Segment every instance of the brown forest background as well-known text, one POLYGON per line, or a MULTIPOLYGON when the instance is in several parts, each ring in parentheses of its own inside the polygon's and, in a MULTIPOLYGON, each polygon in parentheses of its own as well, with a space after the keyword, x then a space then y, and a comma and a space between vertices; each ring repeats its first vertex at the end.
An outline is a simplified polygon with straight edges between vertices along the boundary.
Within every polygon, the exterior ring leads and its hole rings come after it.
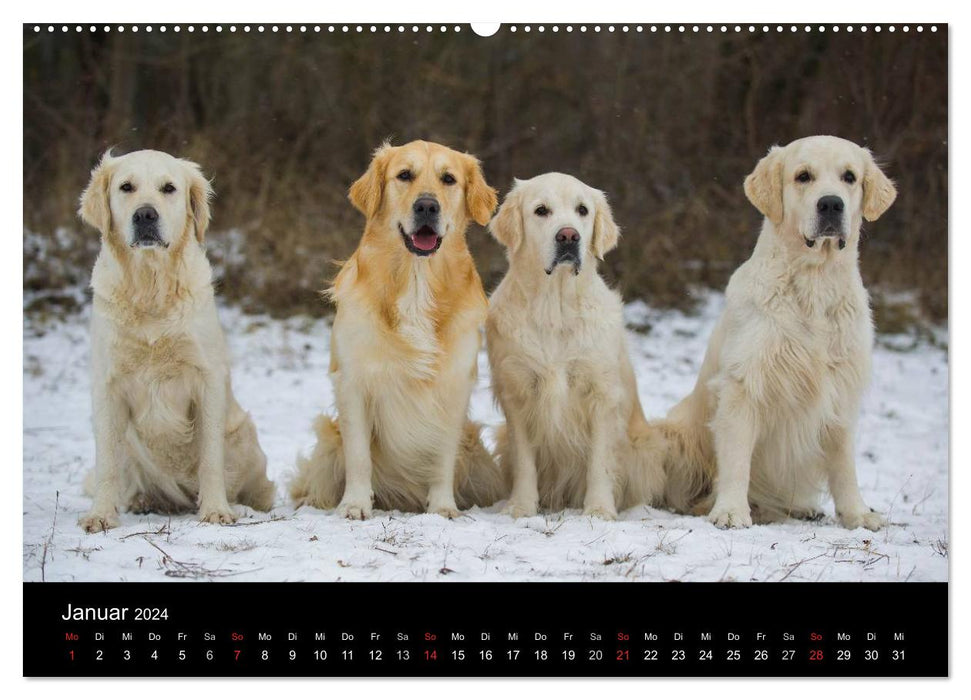
MULTIPOLYGON (((862 258, 866 282, 876 294, 878 326, 891 331, 911 322, 895 292, 917 290, 920 315, 937 321, 947 316, 948 57, 946 32, 820 33, 643 33, 502 31, 485 40, 464 27, 461 32, 343 33, 172 32, 36 34, 24 27, 24 285, 31 303, 76 303, 62 291, 86 285, 98 238, 75 218, 76 201, 98 156, 111 144, 120 152, 152 147, 201 162, 217 193, 208 247, 222 296, 249 309, 280 315, 327 312, 316 292, 333 273, 330 261, 348 256, 358 241, 363 221, 346 200, 346 188, 365 168, 374 147, 390 136, 396 144, 424 137, 480 156, 489 182, 504 194, 513 179, 551 170, 566 171, 607 192, 625 236, 602 268, 627 299, 642 298, 654 305, 690 308, 693 287, 722 287, 733 269, 751 253, 760 218, 744 197, 740 182, 770 145, 821 132, 839 135, 871 147, 899 186, 898 202, 864 237, 862 258)), ((468 237, 488 291, 506 269, 502 248, 475 226, 468 237)))

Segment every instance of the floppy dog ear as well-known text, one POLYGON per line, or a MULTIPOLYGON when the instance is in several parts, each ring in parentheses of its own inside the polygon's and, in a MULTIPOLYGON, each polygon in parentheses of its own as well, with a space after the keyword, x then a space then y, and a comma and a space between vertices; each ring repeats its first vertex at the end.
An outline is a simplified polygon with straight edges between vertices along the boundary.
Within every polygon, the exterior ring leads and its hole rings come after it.
POLYGON ((107 234, 111 227, 111 215, 108 190, 110 183, 112 170, 111 166, 114 159, 110 147, 102 156, 98 164, 92 171, 89 182, 80 197, 78 214, 84 222, 99 230, 102 234, 107 234))
POLYGON ((498 202, 496 190, 489 186, 485 181, 480 162, 472 156, 467 155, 466 180, 466 203, 468 216, 479 225, 485 226, 490 220, 498 202))
POLYGON ((897 193, 894 183, 885 175, 877 164, 869 149, 864 149, 866 162, 862 185, 863 191, 863 216, 868 221, 875 221, 889 208, 896 198, 897 193))
POLYGON ((744 191, 750 202, 766 217, 775 225, 781 224, 784 216, 782 185, 782 148, 774 145, 759 162, 753 172, 748 175, 744 182, 744 191))
POLYGON ((387 165, 395 148, 386 142, 375 150, 370 164, 366 172, 350 186, 348 195, 351 203, 369 219, 373 218, 378 211, 382 200, 387 165))
POLYGON ((612 212, 604 192, 597 190, 592 190, 596 209, 595 214, 593 230, 592 248, 596 257, 602 260, 606 253, 617 247, 620 234, 620 230, 613 218, 612 212))
POLYGON ((210 183, 204 176, 199 165, 191 161, 183 160, 184 164, 189 172, 189 201, 190 213, 194 228, 196 238, 200 245, 204 243, 205 235, 208 229, 211 218, 210 200, 213 194, 213 190, 210 183))
POLYGON ((513 187, 507 194, 497 214, 489 223, 488 227, 494 238, 508 249, 510 253, 515 252, 521 243, 524 235, 523 231, 522 208, 521 197, 518 191, 521 181, 514 179, 513 187))

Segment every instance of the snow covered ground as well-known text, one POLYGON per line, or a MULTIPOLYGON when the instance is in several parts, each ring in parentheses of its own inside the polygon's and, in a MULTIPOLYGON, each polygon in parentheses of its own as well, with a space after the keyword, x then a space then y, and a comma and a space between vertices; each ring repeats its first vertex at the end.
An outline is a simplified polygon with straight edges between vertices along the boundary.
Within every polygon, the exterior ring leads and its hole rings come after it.
MULTIPOLYGON (((243 515, 234 527, 197 524, 192 516, 122 515, 122 526, 105 534, 85 535, 75 522, 91 503, 81 492, 82 477, 93 461, 94 446, 90 423, 87 316, 54 321, 24 317, 23 575, 26 581, 297 580, 450 581, 454 580, 945 581, 948 574, 948 357, 945 349, 903 337, 882 337, 875 352, 874 380, 864 404, 857 444, 857 463, 861 486, 869 505, 889 515, 891 526, 878 533, 843 530, 832 519, 832 502, 825 504, 829 516, 818 522, 792 521, 738 531, 719 531, 704 520, 640 506, 622 513, 616 523, 587 518, 574 510, 515 521, 499 513, 499 507, 472 510, 453 522, 437 516, 379 512, 369 522, 349 522, 329 512, 305 508, 295 512, 284 495, 297 453, 313 446, 312 416, 331 407, 333 397, 327 375, 329 328, 327 322, 294 317, 284 321, 246 315, 229 307, 220 311, 234 357, 233 388, 242 405, 253 414, 278 492, 277 508, 267 514, 236 507, 243 515)), ((640 303, 627 306, 631 348, 645 412, 658 417, 691 389, 722 298, 711 294, 695 315, 655 311, 640 303)), ((492 426, 501 420, 490 396, 488 363, 480 354, 480 379, 471 404, 472 417, 492 426)))

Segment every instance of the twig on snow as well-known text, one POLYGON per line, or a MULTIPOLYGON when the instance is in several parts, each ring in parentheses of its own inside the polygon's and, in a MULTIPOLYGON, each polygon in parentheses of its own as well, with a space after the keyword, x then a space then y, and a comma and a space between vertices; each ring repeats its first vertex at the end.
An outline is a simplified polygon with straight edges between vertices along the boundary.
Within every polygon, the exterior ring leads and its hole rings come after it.
POLYGON ((53 515, 51 528, 48 536, 45 540, 42 554, 41 571, 41 581, 44 582, 46 574, 46 559, 49 547, 53 543, 53 539, 56 526, 57 513, 59 502, 59 491, 55 491, 55 506, 53 515))

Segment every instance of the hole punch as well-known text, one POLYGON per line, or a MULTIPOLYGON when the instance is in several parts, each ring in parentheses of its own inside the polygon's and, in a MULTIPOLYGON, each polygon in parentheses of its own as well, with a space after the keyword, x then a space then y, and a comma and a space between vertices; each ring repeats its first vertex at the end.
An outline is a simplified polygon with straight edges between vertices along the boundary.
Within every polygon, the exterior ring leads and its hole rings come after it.
POLYGON ((481 37, 488 37, 492 36, 498 32, 501 26, 501 23, 472 23, 471 25, 472 32, 481 37))

